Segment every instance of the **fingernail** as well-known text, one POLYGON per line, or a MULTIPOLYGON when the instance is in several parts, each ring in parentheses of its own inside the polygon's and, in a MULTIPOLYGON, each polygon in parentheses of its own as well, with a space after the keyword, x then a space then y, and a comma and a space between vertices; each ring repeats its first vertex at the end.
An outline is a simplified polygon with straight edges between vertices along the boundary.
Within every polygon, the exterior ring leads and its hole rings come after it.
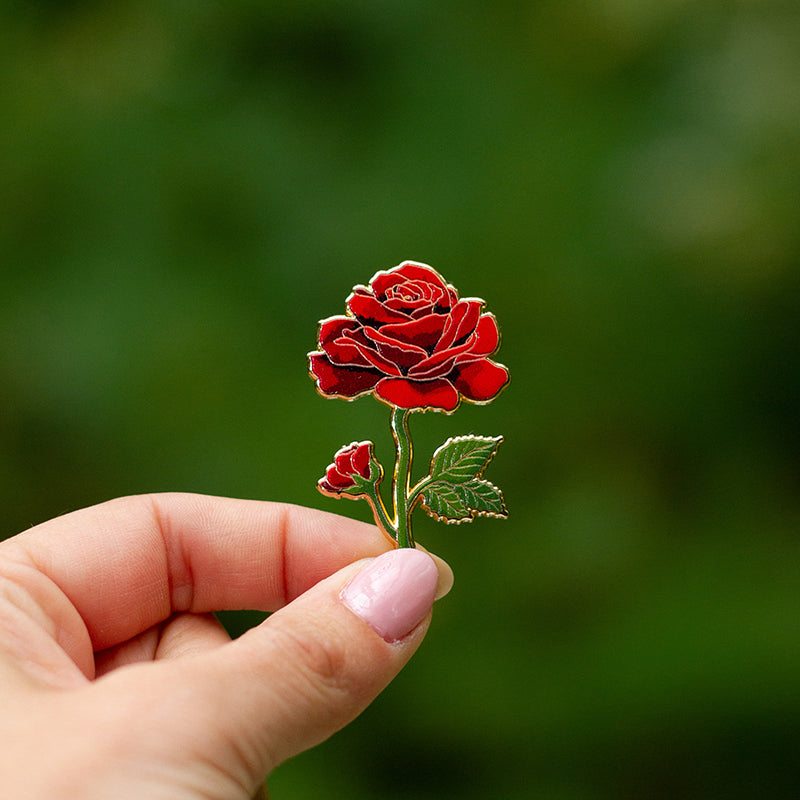
POLYGON ((429 555, 433 560, 437 568, 438 574, 438 581, 435 596, 435 600, 440 600, 450 592, 454 584, 454 576, 453 571, 449 564, 437 555, 417 546, 429 555))
POLYGON ((401 548, 384 553, 373 561, 360 572, 345 586, 340 595, 341 599, 348 608, 365 621, 386 641, 395 642, 405 637, 424 619, 433 604, 439 579, 439 573, 433 560, 425 553, 417 549, 401 548))

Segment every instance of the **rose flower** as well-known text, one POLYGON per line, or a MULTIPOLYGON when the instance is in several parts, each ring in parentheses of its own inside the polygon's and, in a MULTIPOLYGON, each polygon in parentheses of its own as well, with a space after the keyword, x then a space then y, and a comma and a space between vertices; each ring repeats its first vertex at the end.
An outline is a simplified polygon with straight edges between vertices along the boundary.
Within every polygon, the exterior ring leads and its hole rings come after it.
POLYGON ((429 266, 408 260, 393 269, 378 272, 367 286, 356 286, 346 303, 347 315, 332 317, 321 322, 318 337, 319 350, 310 354, 310 370, 322 395, 351 399, 370 392, 387 404, 404 409, 430 409, 453 412, 462 399, 482 404, 493 399, 509 380, 507 369, 489 358, 499 347, 499 333, 494 315, 482 312, 484 301, 472 298, 459 299, 457 291, 429 266))
POLYGON ((372 441, 354 442, 338 450, 334 457, 334 462, 327 467, 325 476, 317 482, 319 487, 323 492, 330 494, 339 494, 355 487, 357 483, 364 483, 358 479, 370 480, 372 474, 370 463, 372 459, 372 441))

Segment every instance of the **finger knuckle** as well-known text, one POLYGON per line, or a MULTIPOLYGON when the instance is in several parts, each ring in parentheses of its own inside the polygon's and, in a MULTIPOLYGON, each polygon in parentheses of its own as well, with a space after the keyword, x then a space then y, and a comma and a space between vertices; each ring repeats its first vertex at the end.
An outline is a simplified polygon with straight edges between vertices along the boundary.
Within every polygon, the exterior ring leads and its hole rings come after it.
POLYGON ((348 667, 349 660, 346 646, 337 636, 324 636, 318 627, 294 623, 290 625, 277 620, 273 631, 275 644, 282 658, 292 665, 291 677, 297 689, 304 694, 325 695, 349 693, 351 684, 348 667))

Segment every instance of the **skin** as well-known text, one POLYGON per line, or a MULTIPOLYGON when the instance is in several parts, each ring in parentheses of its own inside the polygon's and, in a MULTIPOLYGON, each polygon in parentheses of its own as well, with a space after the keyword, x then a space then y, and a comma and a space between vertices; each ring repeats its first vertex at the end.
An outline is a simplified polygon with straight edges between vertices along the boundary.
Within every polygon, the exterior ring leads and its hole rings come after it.
MULTIPOLYGON (((264 777, 283 760, 320 742, 357 716, 400 670, 425 637, 430 614, 401 641, 388 644, 338 599, 342 586, 372 558, 391 546, 375 527, 319 511, 289 505, 181 494, 121 498, 49 521, 0 544, 0 778, 4 799, 115 800, 235 800, 261 796, 264 777), (239 607, 275 612, 262 624, 232 642, 211 612, 239 607)), ((453 573, 437 558, 440 577, 439 597, 450 588, 453 573)))

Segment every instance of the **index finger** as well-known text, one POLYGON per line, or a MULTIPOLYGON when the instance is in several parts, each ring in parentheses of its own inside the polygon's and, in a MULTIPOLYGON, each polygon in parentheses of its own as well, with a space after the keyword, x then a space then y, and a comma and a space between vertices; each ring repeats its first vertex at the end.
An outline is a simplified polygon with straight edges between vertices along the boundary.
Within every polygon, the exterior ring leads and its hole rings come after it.
POLYGON ((96 651, 123 642, 169 617, 174 612, 204 613, 224 609, 275 610, 338 569, 360 558, 375 556, 391 548, 389 543, 376 527, 317 510, 286 504, 174 493, 121 498, 60 517, 26 531, 0 545, 0 555, 28 561, 59 588, 81 616, 96 651))

